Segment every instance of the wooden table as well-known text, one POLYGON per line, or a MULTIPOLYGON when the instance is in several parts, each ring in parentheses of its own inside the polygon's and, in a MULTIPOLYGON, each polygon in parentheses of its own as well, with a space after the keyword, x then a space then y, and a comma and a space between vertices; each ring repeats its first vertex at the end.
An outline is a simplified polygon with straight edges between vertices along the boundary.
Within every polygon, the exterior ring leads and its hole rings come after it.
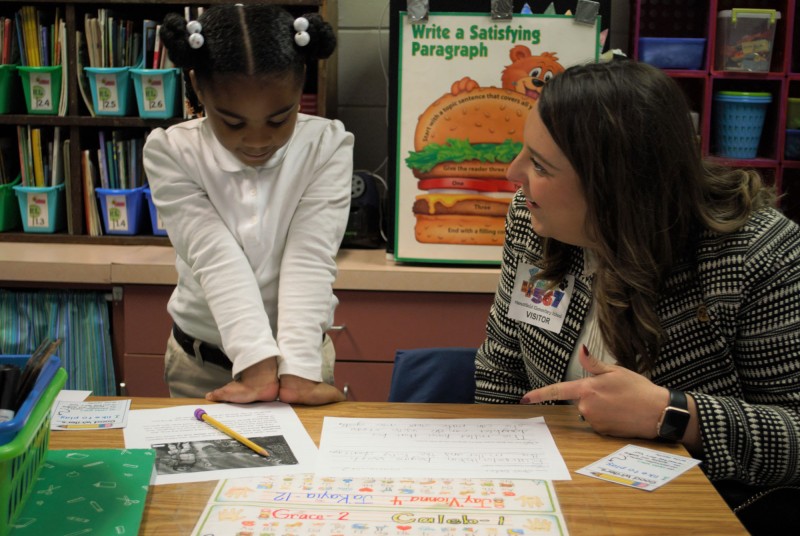
MULTIPOLYGON (((573 473, 578 469, 611 453, 633 441, 600 436, 578 418, 574 406, 470 405, 440 404, 398 404, 378 402, 344 402, 320 407, 296 406, 295 410, 313 440, 318 444, 325 416, 395 418, 527 418, 543 416, 572 475, 572 481, 555 481, 555 487, 570 535, 599 534, 629 535, 680 534, 727 535, 748 534, 697 466, 652 493, 605 482, 573 473)), ((152 486, 149 492, 140 535, 189 535, 215 486, 215 482, 152 486)), ((115 430, 51 432, 50 449, 119 448, 124 446, 122 429, 115 430)), ((132 398, 131 409, 150 409, 183 404, 209 404, 205 400, 194 399, 132 398)), ((634 440, 636 444, 676 454, 688 455, 681 446, 652 441, 634 440)), ((111 399, 104 397, 92 397, 92 401, 111 399)))

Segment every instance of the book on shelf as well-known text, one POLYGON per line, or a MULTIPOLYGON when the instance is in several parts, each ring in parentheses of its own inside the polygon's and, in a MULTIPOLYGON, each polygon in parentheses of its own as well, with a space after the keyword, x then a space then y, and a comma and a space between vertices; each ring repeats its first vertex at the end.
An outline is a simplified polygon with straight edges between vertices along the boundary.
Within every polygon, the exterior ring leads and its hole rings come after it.
POLYGON ((59 116, 65 116, 67 112, 68 101, 69 93, 68 95, 69 83, 67 83, 69 78, 68 69, 68 56, 67 52, 68 48, 67 42, 66 25, 64 20, 60 20, 59 25, 58 37, 57 56, 58 62, 61 66, 62 80, 58 113, 59 116))
POLYGON ((19 160, 17 146, 17 140, 12 136, 2 136, 0 139, 0 184, 9 184, 15 181, 19 173, 19 160))
POLYGON ((97 182, 97 171, 91 156, 91 152, 89 149, 81 151, 81 169, 83 178, 84 202, 84 214, 86 230, 89 236, 100 236, 103 234, 95 191, 95 186, 97 182))
POLYGON ((37 187, 41 187, 45 186, 45 174, 43 160, 42 148, 41 129, 39 128, 31 128, 31 144, 30 146, 33 157, 33 185, 37 187))
POLYGON ((32 185, 33 171, 32 161, 29 153, 30 141, 29 130, 30 132, 30 127, 22 126, 17 125, 17 144, 20 168, 21 185, 26 186, 32 185))
POLYGON ((69 207, 71 206, 71 200, 73 199, 72 192, 74 185, 71 175, 70 142, 69 137, 62 142, 63 178, 66 186, 67 212, 67 228, 69 234, 77 234, 78 230, 76 229, 72 211, 69 207))
POLYGON ((153 64, 154 51, 156 46, 157 38, 160 44, 160 40, 156 36, 157 28, 160 28, 156 21, 148 19, 144 19, 142 23, 142 64, 143 68, 147 68, 153 64))
POLYGON ((137 30, 133 21, 119 18, 112 11, 100 7, 95 18, 87 12, 84 17, 84 24, 85 36, 89 52, 90 67, 113 67, 134 66, 144 59, 141 55, 142 47, 142 34, 137 30))
POLYGON ((19 159, 19 172, 21 179, 21 185, 33 187, 45 187, 54 186, 65 182, 68 169, 68 160, 65 164, 65 157, 69 146, 63 140, 62 126, 45 128, 18 125, 17 130, 17 152, 19 159))
POLYGON ((91 91, 89 81, 84 69, 88 61, 88 47, 83 32, 78 30, 76 33, 76 63, 78 87, 83 101, 92 118, 96 116, 91 95, 91 91))
POLYGON ((54 13, 46 9, 41 10, 33 6, 22 6, 15 15, 15 32, 18 37, 19 54, 20 62, 23 66, 39 67, 46 66, 55 66, 61 64, 63 44, 60 38, 65 26, 64 21, 59 8, 55 8, 54 13), (53 21, 48 23, 48 19, 53 21))
POLYGON ((49 179, 49 186, 55 186, 64 181, 64 171, 62 153, 61 128, 60 126, 55 126, 54 131, 53 140, 50 145, 52 148, 51 165, 51 173, 49 179))
POLYGON ((19 50, 16 32, 17 27, 12 17, 0 17, 0 64, 15 64, 18 60, 19 54, 19 50))

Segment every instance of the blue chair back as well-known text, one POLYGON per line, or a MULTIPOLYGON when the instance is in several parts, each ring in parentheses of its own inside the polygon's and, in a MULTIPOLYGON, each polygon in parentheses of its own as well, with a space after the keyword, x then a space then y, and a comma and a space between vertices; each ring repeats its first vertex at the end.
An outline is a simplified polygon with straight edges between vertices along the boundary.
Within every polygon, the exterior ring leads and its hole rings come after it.
POLYGON ((464 403, 474 403, 475 381, 474 377, 476 348, 456 347, 443 347, 402 350, 396 351, 388 401, 393 402, 464 403))

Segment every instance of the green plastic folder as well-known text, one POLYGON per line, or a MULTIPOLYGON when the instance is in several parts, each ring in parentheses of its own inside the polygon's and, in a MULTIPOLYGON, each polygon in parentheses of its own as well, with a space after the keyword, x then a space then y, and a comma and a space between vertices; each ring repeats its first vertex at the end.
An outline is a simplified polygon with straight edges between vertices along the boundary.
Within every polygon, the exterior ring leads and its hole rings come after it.
POLYGON ((37 536, 62 534, 137 535, 143 514, 149 483, 151 479, 155 455, 152 449, 90 449, 86 450, 50 450, 34 488, 20 515, 15 519, 11 536, 33 535, 37 536))

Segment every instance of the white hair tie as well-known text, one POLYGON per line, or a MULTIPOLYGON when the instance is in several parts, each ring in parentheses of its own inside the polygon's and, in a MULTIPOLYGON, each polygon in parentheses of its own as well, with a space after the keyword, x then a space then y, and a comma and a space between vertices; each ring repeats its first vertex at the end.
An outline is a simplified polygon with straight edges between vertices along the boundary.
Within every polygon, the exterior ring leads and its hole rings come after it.
POLYGON ((188 33, 189 33, 188 40, 190 47, 194 49, 198 49, 202 47, 204 43, 204 38, 200 32, 202 31, 202 26, 200 22, 195 20, 187 22, 186 28, 188 33))
POLYGON ((309 21, 304 17, 299 17, 294 20, 293 26, 296 33, 294 37, 295 42, 298 46, 303 47, 307 45, 310 41, 310 36, 306 30, 308 29, 309 25, 309 21))

